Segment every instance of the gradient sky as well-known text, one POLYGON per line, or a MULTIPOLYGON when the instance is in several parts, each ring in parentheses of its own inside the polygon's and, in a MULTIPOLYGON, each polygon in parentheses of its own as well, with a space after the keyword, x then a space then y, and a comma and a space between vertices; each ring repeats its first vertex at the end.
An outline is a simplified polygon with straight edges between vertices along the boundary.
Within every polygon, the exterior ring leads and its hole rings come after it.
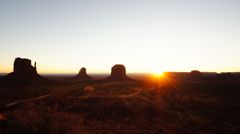
POLYGON ((124 64, 127 68, 127 72, 141 72, 180 71, 189 71, 193 69, 197 69, 201 71, 214 71, 218 72, 225 71, 240 71, 240 0, 136 0, 30 0, 0 0, 0 73, 12 72, 13 61, 15 57, 22 57, 31 59, 37 62, 39 73, 77 73, 79 69, 83 66, 87 68, 89 73, 108 73, 113 65, 119 63, 124 64))

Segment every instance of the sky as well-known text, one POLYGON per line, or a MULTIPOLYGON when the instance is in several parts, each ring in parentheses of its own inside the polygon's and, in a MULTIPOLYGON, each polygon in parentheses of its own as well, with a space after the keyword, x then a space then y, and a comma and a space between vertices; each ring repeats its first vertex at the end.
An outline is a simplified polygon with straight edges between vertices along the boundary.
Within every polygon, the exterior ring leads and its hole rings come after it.
POLYGON ((37 61, 38 72, 43 73, 77 73, 81 67, 86 67, 89 73, 110 73, 111 67, 115 64, 125 64, 128 73, 146 73, 168 71, 179 71, 184 72, 196 69, 201 71, 218 72, 235 72, 240 71, 240 0, 20 0, 0 0, 0 73, 7 73, 12 71, 14 59, 17 57, 30 58, 32 62, 37 61))

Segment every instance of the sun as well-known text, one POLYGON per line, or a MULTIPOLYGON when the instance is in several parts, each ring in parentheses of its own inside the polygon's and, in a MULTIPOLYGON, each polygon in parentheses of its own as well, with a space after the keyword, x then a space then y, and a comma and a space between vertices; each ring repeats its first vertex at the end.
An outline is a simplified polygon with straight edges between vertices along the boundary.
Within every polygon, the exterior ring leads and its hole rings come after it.
POLYGON ((152 75, 154 79, 164 78, 163 77, 165 76, 165 72, 162 67, 156 66, 152 68, 151 69, 152 75))
POLYGON ((156 75, 155 76, 159 77, 163 77, 164 76, 164 72, 158 72, 154 74, 156 75))
POLYGON ((160 78, 164 77, 164 72, 162 71, 157 71, 159 72, 155 72, 154 75, 156 78, 160 78))

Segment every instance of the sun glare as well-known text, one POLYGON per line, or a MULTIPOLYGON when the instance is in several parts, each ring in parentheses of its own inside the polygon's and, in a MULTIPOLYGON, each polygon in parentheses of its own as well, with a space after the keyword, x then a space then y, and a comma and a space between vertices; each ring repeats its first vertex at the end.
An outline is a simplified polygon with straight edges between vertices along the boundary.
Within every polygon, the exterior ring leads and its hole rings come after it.
POLYGON ((155 77, 160 78, 164 76, 164 72, 158 72, 154 73, 155 77))

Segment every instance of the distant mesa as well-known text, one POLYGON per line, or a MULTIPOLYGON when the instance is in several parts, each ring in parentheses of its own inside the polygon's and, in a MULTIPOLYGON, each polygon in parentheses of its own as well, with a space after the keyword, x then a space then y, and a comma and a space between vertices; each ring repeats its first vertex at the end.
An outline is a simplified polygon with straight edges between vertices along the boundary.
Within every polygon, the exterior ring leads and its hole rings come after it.
POLYGON ((10 85, 9 84, 13 86, 16 85, 30 85, 41 84, 39 85, 45 84, 50 82, 51 81, 45 78, 44 78, 37 73, 36 61, 33 67, 31 64, 31 60, 23 58, 19 58, 19 57, 15 59, 14 64, 13 72, 8 74, 9 75, 4 76, 1 78, 1 82, 6 85, 10 85))
POLYGON ((82 67, 80 70, 78 75, 74 77, 77 79, 83 81, 93 80, 93 78, 91 76, 87 75, 87 72, 85 67, 82 67))
POLYGON ((126 69, 124 65, 121 64, 117 64, 113 66, 111 70, 111 74, 107 79, 107 80, 116 81, 126 81, 133 80, 127 76, 126 73, 126 69))
POLYGON ((192 76, 190 77, 198 78, 202 76, 202 73, 200 71, 196 70, 192 70, 190 74, 192 76))
POLYGON ((219 73, 221 74, 217 74, 216 77, 218 79, 225 80, 234 79, 238 78, 232 73, 219 73))

